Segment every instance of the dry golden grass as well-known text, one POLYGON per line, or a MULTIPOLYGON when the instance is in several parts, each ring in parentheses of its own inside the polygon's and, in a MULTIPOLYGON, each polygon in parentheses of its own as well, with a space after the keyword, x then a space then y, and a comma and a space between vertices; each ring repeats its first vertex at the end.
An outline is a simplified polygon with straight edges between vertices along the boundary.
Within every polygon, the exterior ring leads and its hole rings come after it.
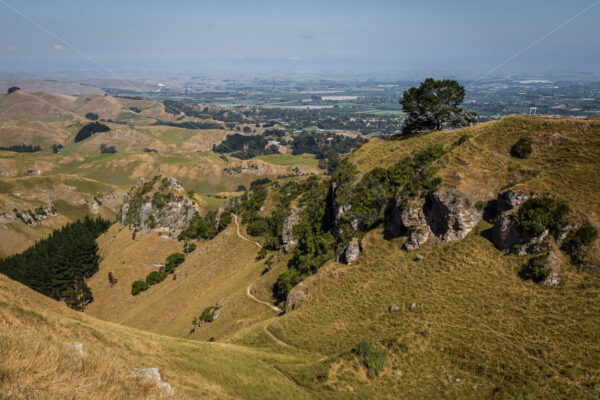
MULTIPOLYGON (((311 299, 295 311, 279 317, 266 306, 249 299, 244 293, 251 283, 255 297, 272 303, 270 290, 279 273, 285 270, 289 255, 278 255, 272 271, 262 275, 263 263, 254 261, 257 247, 238 238, 230 226, 226 239, 222 235, 202 244, 177 271, 178 279, 165 281, 134 298, 130 293, 130 283, 152 271, 148 264, 163 262, 168 254, 181 250, 182 243, 159 238, 155 233, 141 235, 139 241, 130 240, 132 231, 115 226, 99 239, 103 259, 99 272, 88 282, 96 299, 85 314, 76 313, 0 276, 1 319, 14 322, 0 326, 0 332, 8 332, 0 348, 15 367, 6 373, 28 388, 41 388, 52 376, 37 375, 37 370, 19 375, 17 336, 22 334, 38 352, 24 353, 30 369, 38 358, 46 366, 59 356, 71 369, 59 379, 87 379, 98 384, 73 384, 89 397, 103 398, 100 376, 115 374, 116 388, 129 385, 142 392, 144 382, 130 381, 129 371, 136 367, 159 367, 178 397, 227 398, 421 399, 538 398, 597 398, 600 393, 600 328, 598 294, 600 278, 596 272, 577 271, 564 256, 563 284, 549 289, 519 278, 518 271, 527 259, 496 250, 489 239, 491 225, 483 221, 465 240, 445 245, 429 244, 412 254, 400 250, 400 239, 386 241, 379 229, 365 236, 366 251, 353 267, 330 262, 320 272, 305 281, 311 299), (388 348, 389 355, 381 375, 372 379, 350 350, 363 339, 372 342, 376 348, 388 348), (190 330, 192 318, 206 307, 225 301, 220 318, 184 338, 162 336, 131 327, 178 336, 190 330), (97 357, 85 378, 67 343, 81 342, 90 353, 107 353, 114 364, 97 357), (112 288, 106 276, 110 270, 120 282, 112 288), (89 314, 126 324, 130 327, 97 320, 89 314), (209 245, 208 255, 198 256, 198 249, 209 245), (48 340, 48 357, 38 344, 48 340), (387 311, 392 304, 399 305, 399 312, 387 311), (219 341, 213 343, 201 342, 212 337, 219 341), (416 262, 416 253, 425 257, 416 262)), ((469 191, 475 200, 490 200, 504 186, 556 195, 569 201, 575 217, 599 224, 600 187, 596 179, 600 162, 600 126, 599 122, 510 117, 501 121, 450 132, 442 132, 396 141, 371 140, 350 156, 363 173, 377 166, 388 166, 431 143, 444 143, 447 149, 465 132, 472 138, 438 160, 444 187, 469 191), (535 153, 524 161, 510 157, 509 148, 522 136, 532 137, 535 153)), ((169 163, 169 173, 183 174, 187 163, 169 163)), ((15 384, 16 396, 26 398, 31 391, 24 392, 15 384)), ((101 162, 86 167, 97 172, 105 164, 101 162)), ((126 166, 114 164, 115 171, 126 166)))
POLYGON ((307 392, 284 377, 274 369, 272 365, 305 362, 295 354, 281 354, 221 343, 209 343, 162 336, 102 321, 74 311, 23 286, 0 275, 0 353, 2 360, 0 367, 0 398, 28 399, 32 398, 53 399, 57 398, 72 399, 158 399, 165 398, 188 399, 194 398, 211 399, 253 399, 310 398, 307 392), (133 368, 158 367, 164 381, 172 385, 173 391, 171 398, 153 382, 136 376, 133 368), (75 342, 83 344, 84 354, 79 353, 74 346, 75 342))
POLYGON ((169 254, 182 251, 183 243, 158 236, 156 232, 137 234, 137 240, 132 240, 133 231, 116 224, 98 240, 102 259, 99 272, 92 277, 88 283, 94 295, 94 301, 86 311, 89 315, 158 333, 206 340, 212 337, 219 339, 243 327, 273 315, 266 306, 255 303, 246 297, 246 288, 254 280, 258 279, 264 266, 261 262, 254 261, 257 251, 256 246, 237 237, 234 223, 211 241, 197 241, 197 249, 186 256, 186 261, 176 269, 176 281, 170 276, 164 281, 135 296, 130 293, 131 285, 135 280, 142 279, 150 272, 158 269, 157 264, 163 263, 169 254), (205 307, 224 304, 216 323, 195 328, 195 333, 190 334, 193 318, 200 315, 205 307), (108 272, 112 272, 119 282, 112 287, 108 281, 108 272), (198 254, 203 248, 203 255, 198 254))

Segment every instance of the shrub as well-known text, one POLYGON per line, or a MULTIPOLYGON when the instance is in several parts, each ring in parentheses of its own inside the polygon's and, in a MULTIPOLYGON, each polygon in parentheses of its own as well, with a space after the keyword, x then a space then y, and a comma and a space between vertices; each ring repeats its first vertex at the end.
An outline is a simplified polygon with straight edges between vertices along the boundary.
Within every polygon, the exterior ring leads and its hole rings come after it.
POLYGON ((524 279, 531 279, 537 283, 541 282, 548 278, 550 271, 546 266, 546 261, 547 255, 542 255, 531 258, 523 267, 519 274, 524 279))
POLYGON ((117 153, 117 150, 115 146, 113 145, 109 146, 105 144, 101 144, 100 146, 100 150, 101 154, 113 154, 117 153))
POLYGON ((162 282, 166 277, 167 273, 163 270, 161 271, 153 271, 147 275, 146 280, 146 284, 149 286, 162 282))
POLYGON ((354 353, 361 357, 365 357, 369 354, 370 354, 372 350, 371 343, 369 342, 364 341, 359 343, 358 343, 353 350, 354 353))
POLYGON ((184 246, 183 252, 187 254, 188 254, 192 252, 196 249, 196 244, 192 243, 185 243, 184 246))
POLYGON ((170 255, 169 255, 166 260, 167 262, 164 268, 165 268, 165 272, 170 273, 174 272, 175 268, 179 265, 185 261, 185 255, 181 253, 174 253, 170 255))
POLYGON ((535 197, 527 200, 514 215, 513 217, 519 231, 525 232, 534 236, 538 236, 543 233, 546 229, 553 230, 557 230, 567 223, 567 215, 569 211, 569 206, 565 201, 559 200, 549 197, 535 197))
POLYGON ((91 112, 89 112, 85 114, 85 116, 87 119, 95 121, 98 120, 99 117, 98 114, 91 112))
POLYGON ((570 241, 571 246, 575 248, 579 248, 584 246, 588 246, 598 239, 599 233, 598 229, 594 226, 589 223, 586 223, 577 230, 573 235, 570 241))
POLYGON ((41 151, 41 147, 40 145, 22 144, 20 145, 14 145, 6 147, 0 147, 0 150, 16 152, 23 153, 30 153, 37 152, 41 151))
POLYGON ((258 252, 257 257, 256 255, 256 260, 258 261, 266 258, 267 254, 267 250, 265 248, 261 248, 258 252))
POLYGON ((269 224, 266 218, 258 218, 249 222, 247 226, 247 231, 249 235, 256 237, 260 236, 265 233, 269 231, 269 224))
POLYGON ((7 91, 7 94, 11 94, 19 90, 21 90, 20 88, 16 86, 14 86, 10 87, 7 91))
POLYGON ((533 151, 532 140, 528 138, 521 138, 512 146, 511 151, 511 155, 514 157, 524 159, 531 155, 533 151))
POLYGON ((215 312, 221 308, 220 306, 212 306, 204 309, 202 313, 199 318, 199 322, 207 322, 209 323, 213 321, 215 312))
POLYGON ((149 286, 147 284, 145 281, 138 280, 138 281, 133 282, 131 292, 131 294, 135 296, 136 295, 143 291, 147 290, 149 286))
POLYGON ((112 272, 109 272, 108 275, 108 280, 111 285, 111 286, 116 284, 118 281, 114 276, 112 272))

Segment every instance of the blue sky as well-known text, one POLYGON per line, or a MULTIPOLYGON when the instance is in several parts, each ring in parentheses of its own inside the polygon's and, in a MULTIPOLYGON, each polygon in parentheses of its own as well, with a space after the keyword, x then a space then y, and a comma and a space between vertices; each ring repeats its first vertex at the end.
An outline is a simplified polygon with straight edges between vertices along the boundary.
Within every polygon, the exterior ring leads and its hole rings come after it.
MULTIPOLYGON (((250 70, 275 70, 324 71, 328 70, 409 72, 420 70, 470 72, 484 73, 596 1, 584 0, 514 0, 396 1, 311 1, 215 1, 167 0, 125 1, 57 0, 53 1, 19 0, 0 0, 10 4, 95 59, 114 70, 160 70, 176 72, 192 72, 199 69, 250 70)), ((599 70, 600 64, 600 5, 598 5, 505 66, 497 73, 560 71, 587 72, 599 70)), ((99 68, 65 45, 0 3, 0 68, 5 71, 57 69, 94 70, 99 68)))

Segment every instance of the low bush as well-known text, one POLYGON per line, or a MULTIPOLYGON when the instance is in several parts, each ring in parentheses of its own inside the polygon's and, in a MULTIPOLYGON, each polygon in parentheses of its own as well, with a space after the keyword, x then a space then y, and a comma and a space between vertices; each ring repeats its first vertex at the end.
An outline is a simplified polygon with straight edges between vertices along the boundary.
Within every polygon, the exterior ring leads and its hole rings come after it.
POLYGON ((531 139, 527 138, 521 138, 512 146, 511 151, 511 155, 514 157, 524 159, 531 155, 533 151, 532 143, 533 143, 531 139))
POLYGON ((530 279, 537 283, 541 282, 548 278, 550 271, 546 266, 546 261, 547 255, 542 255, 531 258, 526 265, 524 265, 519 274, 523 279, 530 279))
POLYGON ((185 243, 184 246, 183 252, 187 254, 188 254, 192 252, 196 249, 196 244, 192 243, 185 243))
POLYGON ((215 312, 221 308, 220 306, 213 306, 205 308, 199 317, 199 322, 205 322, 209 323, 213 321, 214 321, 215 316, 215 312))
POLYGON ((255 259, 258 261, 266 258, 267 254, 267 250, 265 248, 261 248, 258 252, 258 253, 255 259))
POLYGON ((564 201, 555 199, 551 197, 535 197, 527 200, 514 215, 513 217, 519 231, 527 233, 537 237, 547 229, 552 230, 558 230, 568 223, 567 216, 569 212, 569 205, 564 201))
POLYGON ((131 294, 135 296, 136 295, 143 291, 147 290, 149 286, 148 285, 145 281, 138 280, 134 282, 133 281, 131 292, 131 294))
POLYGON ((589 223, 586 223, 578 229, 575 232, 569 242, 571 246, 578 248, 585 246, 589 246, 599 238, 599 232, 597 228, 589 223))

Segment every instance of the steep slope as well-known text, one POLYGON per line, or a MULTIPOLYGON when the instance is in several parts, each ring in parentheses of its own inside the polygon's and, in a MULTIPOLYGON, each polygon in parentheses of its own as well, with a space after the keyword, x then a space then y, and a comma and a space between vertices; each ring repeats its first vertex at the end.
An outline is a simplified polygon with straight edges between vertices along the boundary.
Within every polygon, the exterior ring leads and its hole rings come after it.
POLYGON ((289 352, 285 354, 226 344, 191 341, 162 336, 102 321, 74 311, 0 275, 0 354, 3 361, 0 367, 0 388, 3 397, 19 399, 91 398, 98 399, 137 399, 141 398, 164 399, 168 398, 183 399, 199 398, 206 399, 249 399, 312 398, 307 392, 277 370, 274 366, 311 361, 289 352), (143 368, 157 368, 162 378, 161 383, 143 376, 143 368))
MULTIPOLYGON (((404 232, 393 240, 381 227, 370 231, 361 239, 363 251, 350 267, 331 261, 293 289, 294 309, 269 324, 270 332, 287 344, 309 351, 332 355, 323 384, 341 398, 368 398, 376 387, 379 398, 477 398, 488 397, 597 398, 600 388, 597 337, 598 328, 596 295, 600 282, 597 265, 598 241, 591 243, 584 267, 572 265, 567 252, 557 251, 554 239, 549 236, 554 256, 561 265, 561 285, 552 288, 541 286, 518 276, 531 257, 509 254, 496 248, 492 240, 492 223, 482 219, 484 209, 495 207, 499 191, 510 189, 508 193, 555 197, 568 201, 570 223, 579 227, 585 220, 596 226, 600 185, 594 178, 600 171, 600 124, 594 122, 540 118, 509 117, 501 121, 456 131, 434 133, 401 140, 372 140, 349 156, 363 174, 377 167, 389 167, 431 145, 443 144, 446 152, 433 163, 435 174, 443 179, 435 190, 413 209, 423 211, 421 225, 432 232, 408 252, 402 249, 408 241, 404 232), (369 363, 349 353, 360 341, 369 341, 377 350, 387 351, 387 359, 376 376, 368 377, 369 363), (525 159, 511 158, 511 147, 523 136, 533 140, 533 154, 525 159)), ((253 343, 253 327, 229 337, 235 343, 253 343)), ((310 381, 299 368, 295 378, 306 383, 310 381)), ((347 214, 349 207, 340 207, 347 214)))

